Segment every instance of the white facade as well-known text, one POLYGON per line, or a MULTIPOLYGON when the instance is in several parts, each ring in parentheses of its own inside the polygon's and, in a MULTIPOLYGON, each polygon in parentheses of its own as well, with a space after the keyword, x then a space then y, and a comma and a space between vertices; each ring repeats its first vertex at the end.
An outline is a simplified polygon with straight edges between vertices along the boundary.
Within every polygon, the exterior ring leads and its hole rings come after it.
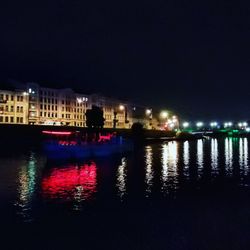
POLYGON ((93 105, 97 106, 103 109, 105 121, 104 127, 107 128, 130 128, 132 125, 134 120, 132 116, 133 114, 132 105, 96 94, 92 95, 87 95, 75 93, 72 89, 60 89, 44 88, 35 83, 28 83, 20 90, 6 91, 8 90, 0 90, 0 124, 23 124, 46 125, 63 125, 81 127, 86 127, 86 119, 85 114, 87 109, 91 109, 93 105))

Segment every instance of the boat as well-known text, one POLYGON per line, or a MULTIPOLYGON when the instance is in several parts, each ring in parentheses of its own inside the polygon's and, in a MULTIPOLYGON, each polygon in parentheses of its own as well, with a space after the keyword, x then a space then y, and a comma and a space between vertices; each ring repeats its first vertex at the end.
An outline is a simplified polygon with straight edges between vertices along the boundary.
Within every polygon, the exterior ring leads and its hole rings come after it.
POLYGON ((104 135, 100 135, 98 141, 93 141, 89 142, 80 140, 79 137, 75 137, 72 132, 52 131, 43 131, 43 134, 54 136, 56 136, 56 138, 43 141, 43 145, 44 151, 48 159, 79 159, 108 156, 114 154, 121 154, 125 152, 132 151, 133 149, 133 145, 132 141, 123 139, 121 136, 104 135))

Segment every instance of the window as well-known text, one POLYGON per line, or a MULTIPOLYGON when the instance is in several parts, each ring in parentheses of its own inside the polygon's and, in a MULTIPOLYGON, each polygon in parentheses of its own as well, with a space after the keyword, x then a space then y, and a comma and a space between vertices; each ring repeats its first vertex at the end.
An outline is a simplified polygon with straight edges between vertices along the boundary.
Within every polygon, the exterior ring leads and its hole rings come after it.
POLYGON ((5 122, 8 123, 9 121, 8 116, 5 117, 5 122))
POLYGON ((50 117, 50 113, 48 113, 48 117, 50 117))
POLYGON ((11 95, 11 101, 14 101, 14 97, 15 96, 11 95))
POLYGON ((9 111, 14 112, 14 106, 11 106, 11 110, 9 111))
POLYGON ((40 105, 40 109, 43 109, 43 105, 41 103, 40 105))
POLYGON ((55 117, 57 118, 57 113, 55 113, 55 117))
POLYGON ((48 106, 44 105, 44 109, 47 109, 47 107, 48 106))
POLYGON ((52 110, 54 110, 54 106, 52 104, 52 110))
POLYGON ((42 116, 42 112, 40 112, 40 116, 42 116))
POLYGON ((8 112, 8 106, 6 104, 5 109, 5 111, 8 112))
POLYGON ((20 118, 18 116, 17 118, 17 123, 21 122, 20 121, 20 118))
POLYGON ((48 105, 48 110, 50 110, 50 105, 48 105))
POLYGON ((57 106, 55 106, 55 110, 57 111, 57 106))
POLYGON ((0 100, 3 100, 4 99, 4 95, 2 94, 0 94, 0 100))
POLYGON ((14 117, 10 117, 10 122, 13 123, 14 121, 14 117))
POLYGON ((20 123, 23 123, 23 117, 20 117, 20 123))
POLYGON ((20 107, 20 112, 23 112, 23 106, 20 107))
POLYGON ((6 95, 6 101, 10 100, 9 99, 9 95, 7 93, 6 95))
POLYGON ((62 104, 64 104, 64 100, 62 100, 62 104))
POLYGON ((20 112, 20 108, 21 107, 17 106, 17 111, 15 112, 20 112))
POLYGON ((3 122, 3 116, 0 116, 0 122, 3 122))
POLYGON ((62 114, 62 118, 64 118, 64 114, 62 114))

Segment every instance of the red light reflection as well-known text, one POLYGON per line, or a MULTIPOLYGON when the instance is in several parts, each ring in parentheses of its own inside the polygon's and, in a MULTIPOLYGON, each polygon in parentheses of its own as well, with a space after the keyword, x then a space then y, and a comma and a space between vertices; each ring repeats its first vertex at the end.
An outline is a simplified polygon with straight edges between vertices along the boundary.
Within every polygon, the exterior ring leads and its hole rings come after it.
POLYGON ((72 166, 68 166, 67 168, 60 168, 54 169, 50 172, 49 176, 43 178, 42 183, 42 193, 46 198, 55 199, 76 200, 78 201, 91 199, 93 195, 96 191, 97 180, 96 175, 96 164, 92 161, 91 164, 85 164, 81 166, 76 165, 72 166))

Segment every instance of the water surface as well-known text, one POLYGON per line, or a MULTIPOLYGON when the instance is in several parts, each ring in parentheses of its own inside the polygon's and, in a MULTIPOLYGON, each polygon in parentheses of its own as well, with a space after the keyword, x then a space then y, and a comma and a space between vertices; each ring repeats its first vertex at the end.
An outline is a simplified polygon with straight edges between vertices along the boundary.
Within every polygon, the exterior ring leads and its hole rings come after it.
POLYGON ((6 249, 191 249, 250 249, 250 180, 249 157, 249 140, 245 138, 225 138, 180 142, 170 142, 146 145, 136 149, 133 153, 84 161, 62 162, 49 161, 40 149, 10 149, 0 153, 0 176, 1 219, 4 230, 3 235, 7 245, 6 249))

